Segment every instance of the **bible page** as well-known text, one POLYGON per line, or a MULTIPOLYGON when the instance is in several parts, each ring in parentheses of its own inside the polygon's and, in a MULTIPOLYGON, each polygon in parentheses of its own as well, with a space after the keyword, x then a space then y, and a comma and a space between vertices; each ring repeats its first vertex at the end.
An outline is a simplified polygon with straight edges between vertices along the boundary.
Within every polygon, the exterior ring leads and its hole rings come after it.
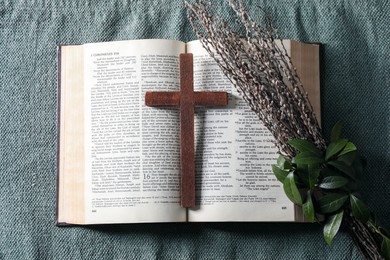
POLYGON ((273 137, 263 125, 255 114, 241 97, 213 59, 208 54, 199 41, 187 42, 187 52, 194 54, 194 89, 200 91, 227 91, 229 95, 229 106, 222 108, 197 108, 195 121, 196 173, 196 209, 188 211, 188 221, 294 221, 294 204, 290 202, 284 193, 282 185, 277 181, 270 166, 275 163, 277 156, 277 149, 271 141, 273 137))
POLYGON ((115 42, 84 44, 85 98, 85 133, 86 162, 85 171, 85 220, 86 224, 105 223, 168 222, 177 222, 186 221, 186 210, 180 207, 179 142, 179 111, 174 108, 153 108, 144 106, 144 96, 146 91, 179 91, 179 54, 185 52, 185 44, 179 41, 163 40, 135 40, 115 42))

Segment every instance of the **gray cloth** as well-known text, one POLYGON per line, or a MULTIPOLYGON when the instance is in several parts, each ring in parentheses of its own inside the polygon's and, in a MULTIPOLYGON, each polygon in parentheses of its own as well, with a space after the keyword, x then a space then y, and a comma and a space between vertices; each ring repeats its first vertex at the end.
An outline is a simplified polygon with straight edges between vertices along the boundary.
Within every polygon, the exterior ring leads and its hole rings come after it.
MULTIPOLYGON (((330 247, 323 241, 321 227, 316 224, 270 223, 209 223, 187 224, 137 224, 127 225, 61 228, 55 226, 56 134, 56 111, 57 97, 56 74, 56 45, 144 38, 163 38, 187 41, 195 38, 188 23, 182 0, 123 1, 117 0, 108 1, 44 0, 26 1, 3 1, 0 5, 0 246, 0 259, 211 259, 361 259, 360 253, 347 232, 342 230, 330 247)), ((321 65, 322 103, 324 132, 328 135, 333 124, 340 119, 345 122, 345 136, 353 140, 367 159, 368 166, 363 177, 362 194, 369 207, 376 212, 385 227, 390 228, 390 197, 389 110, 389 51, 390 47, 389 26, 389 1, 346 0, 342 1, 256 1, 245 1, 252 14, 260 13, 258 5, 262 6, 269 14, 284 38, 323 43, 321 65)), ((232 13, 226 6, 215 1, 219 13, 229 18, 232 13)))

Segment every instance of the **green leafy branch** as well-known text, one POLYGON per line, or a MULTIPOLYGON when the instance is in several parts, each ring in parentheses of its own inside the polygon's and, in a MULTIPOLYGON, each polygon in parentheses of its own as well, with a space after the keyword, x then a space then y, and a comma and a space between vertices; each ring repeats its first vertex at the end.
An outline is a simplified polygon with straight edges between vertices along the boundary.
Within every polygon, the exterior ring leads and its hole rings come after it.
POLYGON ((288 198, 294 203, 301 206, 305 217, 311 222, 315 221, 320 222, 325 218, 323 232, 324 238, 327 244, 331 244, 340 227, 343 220, 346 222, 354 220, 361 223, 365 228, 369 230, 374 237, 375 242, 380 244, 382 258, 390 259, 390 242, 389 233, 382 227, 377 222, 374 215, 359 197, 359 192, 361 185, 361 177, 365 164, 365 160, 358 154, 356 146, 349 140, 340 137, 342 127, 342 123, 338 122, 333 128, 331 134, 331 141, 326 150, 322 151, 309 141, 298 139, 291 140, 287 143, 299 152, 290 160, 287 156, 280 155, 277 160, 277 164, 272 166, 273 171, 277 179, 283 183, 284 190, 288 198))

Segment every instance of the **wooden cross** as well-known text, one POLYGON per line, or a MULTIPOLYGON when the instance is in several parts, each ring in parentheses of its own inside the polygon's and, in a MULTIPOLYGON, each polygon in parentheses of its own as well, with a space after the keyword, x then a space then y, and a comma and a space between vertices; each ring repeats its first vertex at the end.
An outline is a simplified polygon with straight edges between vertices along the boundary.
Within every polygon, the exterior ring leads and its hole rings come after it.
POLYGON ((180 108, 180 138, 181 142, 180 155, 181 187, 181 206, 187 208, 195 208, 195 164, 194 141, 194 106, 226 106, 228 103, 228 96, 227 92, 194 92, 193 87, 193 55, 189 53, 185 54, 180 54, 180 92, 146 92, 145 97, 145 106, 155 106, 159 107, 164 106, 175 106, 180 108))

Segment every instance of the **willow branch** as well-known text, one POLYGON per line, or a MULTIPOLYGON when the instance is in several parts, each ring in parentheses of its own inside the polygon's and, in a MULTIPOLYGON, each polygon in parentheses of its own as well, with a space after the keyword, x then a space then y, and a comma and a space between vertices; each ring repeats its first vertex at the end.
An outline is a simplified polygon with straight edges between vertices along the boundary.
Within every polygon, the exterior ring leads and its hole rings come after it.
POLYGON ((203 46, 216 61, 224 73, 242 95, 244 99, 275 138, 275 143, 280 152, 290 157, 294 156, 296 151, 286 142, 293 139, 305 139, 311 141, 321 150, 325 150, 326 146, 318 123, 307 95, 303 88, 301 81, 282 42, 275 40, 278 36, 268 17, 260 23, 256 23, 246 11, 241 1, 237 0, 230 0, 229 4, 235 12, 237 21, 239 21, 244 29, 244 37, 235 32, 224 19, 219 16, 210 13, 211 6, 209 2, 203 0, 193 4, 186 3, 188 18, 193 29, 203 46))

